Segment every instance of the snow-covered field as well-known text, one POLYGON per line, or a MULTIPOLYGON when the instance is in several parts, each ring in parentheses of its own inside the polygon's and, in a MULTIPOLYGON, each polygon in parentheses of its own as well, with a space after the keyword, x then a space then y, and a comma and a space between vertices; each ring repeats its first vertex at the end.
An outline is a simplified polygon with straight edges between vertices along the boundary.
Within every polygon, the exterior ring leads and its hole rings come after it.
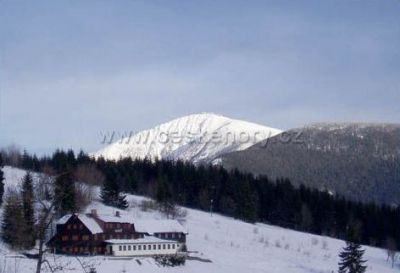
MULTIPOLYGON (((330 238, 303 233, 263 224, 249 224, 231 218, 199 211, 188 209, 188 214, 184 224, 189 233, 187 239, 188 250, 197 252, 190 255, 212 260, 208 263, 192 260, 187 261, 185 266, 172 268, 159 267, 152 258, 137 259, 119 260, 101 256, 79 258, 84 262, 94 263, 98 273, 140 272, 147 273, 154 272, 225 273, 265 272, 272 273, 303 273, 326 273, 337 272, 338 253, 344 245, 343 241, 330 238)), ((35 271, 35 260, 15 257, 17 253, 11 251, 1 243, 0 248, 0 272, 31 273, 35 271), (10 271, 2 271, 4 267, 10 271)), ((386 260, 385 250, 370 247, 366 247, 365 257, 368 261, 368 272, 387 273, 400 271, 397 265, 393 270, 386 260)), ((131 207, 125 212, 136 219, 159 219, 163 217, 157 212, 142 212, 137 205, 145 198, 133 195, 128 196, 131 207)), ((5 166, 6 186, 17 184, 25 172, 5 166)), ((58 262, 69 265, 63 272, 83 272, 76 259, 71 257, 59 257, 58 262)), ((104 206, 98 200, 86 209, 96 208, 101 214, 111 214, 115 212, 114 208, 104 206)))

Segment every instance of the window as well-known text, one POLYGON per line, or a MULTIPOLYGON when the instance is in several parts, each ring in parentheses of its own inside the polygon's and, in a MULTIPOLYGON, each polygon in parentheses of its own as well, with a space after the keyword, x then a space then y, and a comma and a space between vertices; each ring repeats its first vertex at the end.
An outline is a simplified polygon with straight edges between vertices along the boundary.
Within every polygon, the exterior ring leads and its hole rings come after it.
POLYGON ((170 249, 170 244, 168 244, 168 249, 170 249))
POLYGON ((146 250, 146 245, 143 245, 143 250, 146 250))
POLYGON ((161 249, 161 245, 159 243, 158 247, 159 251, 161 249))
POLYGON ((67 230, 68 228, 70 231, 71 227, 71 224, 68 224, 67 226, 67 230))
POLYGON ((94 238, 95 241, 98 240, 98 237, 96 233, 93 238, 94 238))
POLYGON ((89 236, 87 235, 83 235, 82 238, 83 241, 88 241, 89 240, 89 236))
POLYGON ((134 244, 133 249, 135 252, 136 250, 136 246, 134 244))
POLYGON ((73 235, 72 238, 73 241, 78 241, 79 240, 79 236, 77 235, 73 235))
POLYGON ((154 243, 153 248, 153 250, 156 250, 156 245, 154 243))
POLYGON ((78 247, 75 247, 74 250, 75 253, 79 252, 78 251, 78 247))
POLYGON ((141 250, 141 245, 138 245, 138 250, 141 250))
POLYGON ((131 245, 128 246, 128 251, 131 251, 131 245))
POLYGON ((79 226, 79 229, 83 229, 83 225, 81 223, 79 226))
POLYGON ((66 236, 62 236, 62 241, 68 241, 68 236, 64 235, 66 236))
POLYGON ((151 245, 148 245, 148 250, 151 250, 151 245))
POLYGON ((172 249, 175 249, 175 244, 172 244, 172 249))
POLYGON ((122 246, 119 246, 119 251, 122 251, 122 246))
POLYGON ((73 226, 73 229, 77 229, 77 225, 75 223, 73 226))
POLYGON ((166 245, 164 243, 163 245, 163 249, 166 249, 166 245))
POLYGON ((124 244, 123 249, 125 252, 126 250, 126 246, 124 244))

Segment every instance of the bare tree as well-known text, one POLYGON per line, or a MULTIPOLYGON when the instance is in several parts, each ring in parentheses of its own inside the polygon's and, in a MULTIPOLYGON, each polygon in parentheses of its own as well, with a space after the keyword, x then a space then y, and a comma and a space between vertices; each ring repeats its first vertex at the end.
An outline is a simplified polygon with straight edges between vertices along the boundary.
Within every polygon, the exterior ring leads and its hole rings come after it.
POLYGON ((74 179, 78 182, 82 182, 89 185, 94 186, 100 186, 104 183, 105 178, 102 172, 98 170, 94 164, 82 164, 78 166, 74 172, 74 179))
POLYGON ((75 194, 76 206, 79 211, 83 211, 93 200, 95 195, 94 190, 94 186, 99 186, 103 184, 105 178, 102 172, 98 170, 94 164, 80 164, 75 170, 73 175, 76 182, 75 185, 75 194))
MULTIPOLYGON (((70 263, 58 258, 55 254, 51 254, 46 247, 46 242, 52 233, 52 228, 57 216, 56 207, 56 199, 54 195, 54 181, 57 176, 51 176, 44 174, 38 176, 37 184, 35 182, 35 200, 38 210, 36 223, 35 227, 38 245, 37 246, 38 251, 37 258, 36 273, 41 273, 43 268, 46 267, 51 273, 62 271, 66 269, 70 263)), ((82 261, 76 257, 76 259, 79 263, 84 273, 90 271, 88 270, 94 266, 91 261, 82 261)), ((47 169, 48 173, 52 173, 52 169, 47 169)), ((59 176, 64 174, 58 174, 59 176)))
POLYGON ((10 165, 15 167, 19 167, 20 163, 21 163, 22 155, 21 151, 19 147, 13 144, 10 145, 4 148, 2 148, 0 152, 1 152, 3 156, 4 162, 6 165, 10 165))
POLYGON ((41 177, 41 178, 38 184, 38 189, 36 197, 36 201, 39 206, 39 212, 37 218, 36 229, 38 245, 38 251, 37 260, 36 273, 40 273, 42 268, 43 264, 47 264, 51 272, 55 272, 56 268, 52 266, 45 256, 46 250, 45 244, 46 242, 48 232, 51 226, 55 219, 56 215, 55 206, 57 205, 53 197, 49 201, 47 196, 41 196, 41 194, 48 194, 46 191, 50 188, 52 188, 52 186, 47 178, 41 177))
POLYGON ((396 255, 397 245, 395 239, 392 237, 388 237, 386 240, 386 248, 387 256, 387 260, 388 262, 390 258, 392 268, 394 267, 394 263, 396 259, 396 255))
POLYGON ((92 186, 82 183, 77 182, 79 183, 75 183, 75 203, 77 211, 81 212, 82 211, 93 201, 95 195, 94 194, 94 190, 92 186))
POLYGON ((186 218, 187 214, 187 211, 184 209, 182 209, 174 203, 172 202, 162 202, 158 204, 160 212, 164 214, 168 219, 182 219, 186 218))

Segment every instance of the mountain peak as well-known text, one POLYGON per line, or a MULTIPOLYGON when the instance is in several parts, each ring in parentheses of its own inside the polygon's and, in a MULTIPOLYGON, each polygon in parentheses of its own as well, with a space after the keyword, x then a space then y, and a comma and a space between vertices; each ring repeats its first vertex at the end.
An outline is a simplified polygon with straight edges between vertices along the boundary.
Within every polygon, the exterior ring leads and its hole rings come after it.
POLYGON ((157 126, 151 129, 140 132, 131 137, 120 140, 109 145, 94 154, 95 158, 102 156, 103 158, 116 160, 127 157, 136 158, 183 160, 195 163, 202 162, 210 162, 216 157, 224 153, 241 150, 267 138, 275 135, 281 132, 280 130, 244 121, 232 119, 215 113, 204 112, 181 117, 157 126))

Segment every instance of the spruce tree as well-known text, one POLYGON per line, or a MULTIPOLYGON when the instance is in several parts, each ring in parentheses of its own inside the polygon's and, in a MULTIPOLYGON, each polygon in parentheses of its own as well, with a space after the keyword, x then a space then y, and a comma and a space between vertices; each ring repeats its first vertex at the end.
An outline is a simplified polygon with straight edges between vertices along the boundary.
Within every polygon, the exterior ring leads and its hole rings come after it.
POLYGON ((346 246, 344 247, 342 251, 339 255, 340 259, 339 266, 339 273, 364 273, 367 267, 364 265, 367 261, 363 260, 363 255, 365 251, 357 241, 357 237, 353 228, 348 231, 348 238, 346 242, 346 246))
POLYGON ((55 182, 55 187, 54 191, 55 199, 56 209, 59 215, 63 215, 67 213, 71 213, 76 211, 75 188, 74 182, 70 172, 67 172, 57 176, 55 182))
POLYGON ((116 207, 121 209, 125 209, 129 206, 126 200, 126 195, 124 195, 120 192, 120 188, 114 176, 113 178, 109 178, 105 181, 101 190, 101 196, 102 202, 106 205, 116 207))
POLYGON ((4 174, 2 170, 3 164, 2 158, 2 154, 0 152, 0 206, 2 203, 4 191, 4 174))
POLYGON ((29 172, 23 177, 22 190, 22 201, 24 221, 24 226, 25 240, 24 245, 27 249, 33 247, 35 243, 34 226, 35 219, 34 218, 34 205, 33 184, 33 180, 31 175, 29 172))
POLYGON ((5 200, 2 223, 1 226, 1 237, 4 242, 8 244, 13 248, 19 248, 23 247, 24 243, 24 236, 25 236, 23 227, 24 226, 20 224, 23 223, 23 212, 22 203, 19 195, 17 191, 11 190, 7 192, 5 200))
POLYGON ((159 176, 157 180, 156 196, 155 197, 157 202, 161 204, 169 202, 172 197, 171 194, 171 192, 166 181, 166 178, 163 176, 159 176))

